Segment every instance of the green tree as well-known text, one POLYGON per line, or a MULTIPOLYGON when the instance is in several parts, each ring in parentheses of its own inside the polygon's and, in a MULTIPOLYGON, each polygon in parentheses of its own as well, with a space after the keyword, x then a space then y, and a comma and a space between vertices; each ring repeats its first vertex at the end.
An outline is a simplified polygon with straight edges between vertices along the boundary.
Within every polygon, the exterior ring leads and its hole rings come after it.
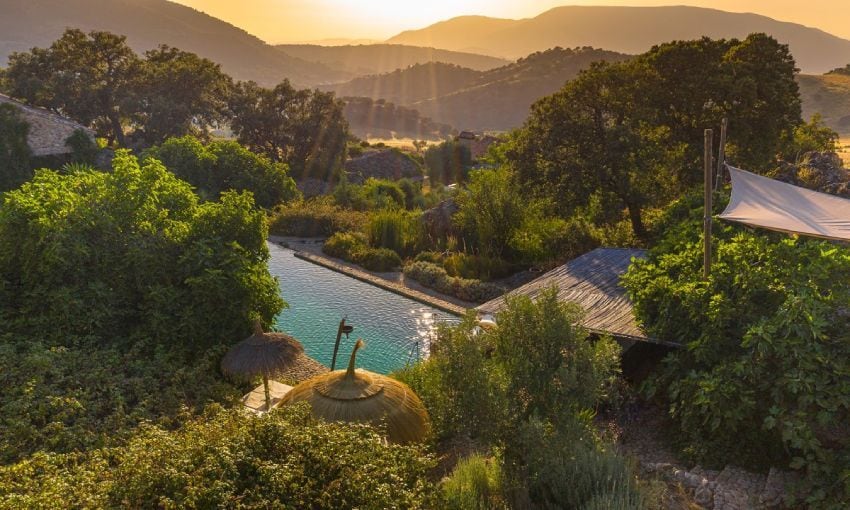
POLYGON ((824 124, 821 114, 815 114, 809 122, 801 124, 794 129, 790 139, 784 146, 780 157, 786 161, 797 162, 808 152, 834 152, 837 148, 840 135, 824 124))
POLYGON ((458 141, 448 140, 438 145, 430 147, 424 152, 424 160, 430 182, 434 185, 441 184, 448 185, 454 183, 464 182, 472 164, 472 158, 470 149, 458 141))
POLYGON ((76 171, 66 175, 40 170, 32 181, 4 196, 0 214, 0 264, 0 318, 8 330, 59 343, 94 337, 107 344, 145 342, 199 347, 233 342, 247 335, 253 317, 268 325, 283 306, 275 280, 268 274, 265 218, 247 194, 224 193, 219 201, 200 204, 188 184, 178 179, 157 161, 148 158, 141 167, 126 151, 117 153, 112 172, 76 171))
POLYGON ((199 194, 208 199, 216 199, 222 194, 230 190, 252 192, 257 206, 267 208, 297 199, 300 195, 292 178, 288 176, 287 166, 282 163, 274 163, 264 156, 255 154, 234 141, 215 141, 205 145, 195 137, 186 136, 179 138, 170 138, 161 145, 150 149, 144 153, 144 158, 154 158, 163 162, 168 169, 197 188, 199 194))
POLYGON ((10 56, 6 77, 10 95, 20 98, 31 104, 45 107, 70 117, 86 125, 93 125, 111 141, 115 140, 124 145, 124 125, 133 110, 134 87, 139 75, 140 67, 139 59, 127 44, 125 37, 101 31, 92 31, 88 35, 77 29, 69 29, 47 49, 35 48, 28 52, 14 53, 10 56))
POLYGON ((133 119, 143 132, 145 140, 150 144, 160 143, 170 137, 189 135, 208 137, 206 127, 217 125, 226 118, 227 101, 232 87, 232 79, 221 71, 220 65, 194 54, 163 45, 156 49, 147 51, 142 65, 136 92, 138 103, 133 119))
POLYGON ((348 125, 343 114, 343 104, 330 93, 306 90, 297 90, 286 80, 273 89, 265 89, 252 82, 238 84, 230 102, 230 108, 233 117, 231 127, 238 137, 239 142, 267 156, 274 161, 287 163, 293 176, 298 179, 315 178, 327 181, 335 178, 345 157, 348 125))
POLYGON ((29 130, 29 124, 21 118, 19 109, 11 104, 0 104, 0 192, 16 188, 33 176, 30 162, 32 154, 27 141, 27 137, 29 130))

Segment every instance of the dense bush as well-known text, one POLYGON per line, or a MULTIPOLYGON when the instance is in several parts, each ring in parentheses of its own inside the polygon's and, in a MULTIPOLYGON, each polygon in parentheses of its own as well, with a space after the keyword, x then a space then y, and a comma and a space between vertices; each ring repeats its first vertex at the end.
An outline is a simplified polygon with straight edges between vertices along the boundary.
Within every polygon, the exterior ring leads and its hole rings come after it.
POLYGON ((484 332, 477 329, 475 316, 471 313, 457 326, 440 327, 429 359, 396 374, 418 393, 429 410, 437 437, 472 439, 474 444, 501 452, 502 461, 499 491, 493 491, 494 472, 476 459, 461 465, 444 486, 447 500, 461 507, 475 508, 485 498, 498 505, 501 496, 514 507, 583 508, 598 498, 610 498, 620 504, 611 508, 644 508, 632 469, 623 459, 608 451, 598 439, 592 423, 593 410, 610 397, 617 374, 620 347, 608 337, 591 342, 586 331, 575 325, 582 312, 574 305, 558 301, 556 289, 545 289, 534 303, 527 296, 508 299, 506 306, 496 317, 498 327, 484 332))
POLYGON ((687 452, 706 461, 725 462, 730 459, 762 466, 787 461, 794 468, 803 469, 817 488, 810 503, 824 503, 816 499, 846 501, 850 496, 850 436, 842 425, 850 414, 850 319, 845 312, 850 298, 850 250, 825 242, 750 231, 722 224, 715 225, 713 265, 709 279, 702 278, 701 209, 686 199, 672 207, 662 223, 667 234, 645 260, 635 263, 624 278, 638 317, 653 337, 685 343, 687 348, 673 353, 656 387, 665 389, 672 416, 678 421, 687 452))
POLYGON ((397 270, 401 265, 402 261, 395 251, 383 248, 372 248, 367 244, 365 236, 359 233, 343 232, 335 234, 324 243, 322 251, 328 255, 361 265, 368 270, 382 272, 397 270))
POLYGON ((161 145, 150 149, 142 156, 158 159, 171 171, 197 188, 199 195, 209 199, 215 199, 227 190, 248 191, 253 193, 256 204, 261 207, 268 208, 297 199, 300 195, 293 179, 289 177, 286 165, 273 162, 264 156, 255 154, 234 141, 215 141, 205 145, 191 135, 180 138, 170 138, 161 145))
POLYGON ((448 478, 442 481, 441 486, 445 501, 445 508, 452 510, 495 510, 509 508, 501 493, 503 481, 499 459, 489 459, 479 454, 474 454, 460 460, 448 478))
POLYGON ((427 149, 424 154, 424 160, 431 185, 446 185, 463 182, 466 180, 473 161, 470 148, 458 141, 448 140, 427 149))
POLYGON ((391 249, 401 256, 405 256, 416 252, 423 242, 424 234, 419 213, 393 209, 386 209, 371 213, 368 228, 369 241, 372 246, 377 247, 391 249))
POLYGON ((13 104, 0 104, 0 192, 16 188, 32 177, 32 172, 30 161, 32 154, 27 141, 30 126, 21 116, 19 111, 13 104))
POLYGON ((499 296, 504 293, 505 289, 498 285, 478 280, 461 278, 449 276, 446 270, 442 267, 432 263, 419 261, 405 265, 404 272, 405 277, 415 280, 427 287, 432 288, 442 293, 454 296, 466 301, 481 303, 499 296))
POLYGON ((335 424, 315 421, 305 406, 288 406, 261 418, 235 410, 209 409, 205 416, 173 432, 150 426, 143 427, 124 449, 94 451, 89 457, 37 455, 19 464, 0 468, 0 506, 7 508, 38 507, 46 508, 119 507, 143 508, 420 508, 429 505, 436 492, 425 475, 432 462, 419 446, 389 445, 382 441, 379 433, 366 425, 335 424))
POLYGON ((269 230, 271 234, 283 236, 310 237, 325 237, 330 236, 337 232, 350 231, 356 231, 362 229, 367 220, 367 214, 345 209, 333 204, 331 200, 324 197, 319 197, 311 199, 292 203, 276 208, 269 218, 269 230))
POLYGON ((233 342, 249 331, 252 314, 269 324, 282 307, 275 280, 268 274, 265 217, 253 208, 251 196, 225 192, 220 202, 200 203, 187 184, 177 179, 155 160, 147 160, 142 167, 126 152, 117 153, 112 172, 83 171, 65 175, 41 170, 31 182, 4 196, 0 214, 0 274, 0 318, 8 330, 69 345, 75 337, 99 338, 108 343, 143 339, 163 345, 189 345, 197 347, 233 342))
POLYGON ((512 274, 514 267, 505 261, 497 258, 488 257, 480 255, 472 255, 464 253, 453 253, 445 258, 442 265, 450 276, 459 277, 467 279, 490 280, 503 278, 512 274))

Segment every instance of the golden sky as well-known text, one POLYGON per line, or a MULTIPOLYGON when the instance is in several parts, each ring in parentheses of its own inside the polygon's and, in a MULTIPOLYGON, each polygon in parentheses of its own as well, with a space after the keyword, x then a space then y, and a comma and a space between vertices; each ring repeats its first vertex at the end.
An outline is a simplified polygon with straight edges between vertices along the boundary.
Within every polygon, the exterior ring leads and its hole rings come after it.
POLYGON ((234 24, 270 43, 313 41, 325 39, 386 39, 404 30, 424 27, 438 21, 461 15, 476 14, 494 17, 518 18, 531 17, 557 5, 691 5, 737 12, 753 12, 777 19, 819 28, 836 35, 850 39, 850 0, 560 0, 299 0, 174 0, 234 24))

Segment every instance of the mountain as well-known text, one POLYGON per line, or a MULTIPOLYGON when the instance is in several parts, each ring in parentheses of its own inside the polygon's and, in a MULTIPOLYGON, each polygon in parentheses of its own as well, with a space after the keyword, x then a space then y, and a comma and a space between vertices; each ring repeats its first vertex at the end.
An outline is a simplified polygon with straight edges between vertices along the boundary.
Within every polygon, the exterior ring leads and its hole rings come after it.
POLYGON ((416 109, 420 114, 440 123, 448 124, 460 129, 501 131, 520 126, 527 116, 533 102, 560 89, 564 84, 596 60, 621 61, 630 57, 619 53, 589 48, 566 49, 555 48, 542 52, 534 53, 514 63, 484 72, 438 63, 415 66, 383 75, 364 77, 342 84, 328 85, 326 89, 335 91, 338 95, 363 96, 375 99, 383 99, 416 109))
POLYGON ((822 75, 798 75, 797 79, 800 89, 803 105, 803 116, 807 119, 816 113, 820 113, 826 125, 845 137, 850 136, 850 75, 834 73, 822 75))
POLYGON ((469 16, 458 17, 417 30, 406 31, 388 40, 388 43, 435 47, 468 52, 472 47, 477 52, 509 58, 516 58, 537 51, 558 46, 565 47, 593 46, 623 53, 636 54, 649 50, 653 45, 674 40, 692 39, 708 36, 714 38, 743 38, 754 32, 768 33, 789 46, 803 72, 818 74, 846 64, 850 59, 850 42, 820 30, 793 23, 781 22, 761 15, 742 13, 731 13, 713 9, 680 6, 674 7, 602 7, 566 6, 552 9, 530 19, 509 20, 469 16))
POLYGON ((466 88, 482 78, 486 73, 455 65, 438 62, 429 62, 383 74, 359 77, 344 83, 327 85, 319 88, 335 92, 337 96, 358 97, 368 97, 376 100, 382 99, 399 104, 409 105, 424 100, 442 96, 466 88))
POLYGON ((483 71, 507 64, 509 61, 489 56, 414 46, 381 44, 361 45, 327 46, 311 44, 286 44, 275 47, 291 56, 308 61, 321 63, 331 68, 354 75, 380 74, 406 68, 412 65, 434 62, 441 62, 483 71))
POLYGON ((322 63, 310 62, 288 55, 234 26, 186 6, 161 0, 0 0, 0 66, 5 65, 10 52, 28 50, 33 47, 46 47, 61 35, 67 27, 79 28, 85 31, 104 30, 127 36, 128 42, 133 49, 140 52, 165 44, 196 53, 222 65, 223 70, 238 79, 250 79, 267 86, 277 84, 285 78, 302 86, 341 80, 350 78, 351 74, 331 69, 322 63))

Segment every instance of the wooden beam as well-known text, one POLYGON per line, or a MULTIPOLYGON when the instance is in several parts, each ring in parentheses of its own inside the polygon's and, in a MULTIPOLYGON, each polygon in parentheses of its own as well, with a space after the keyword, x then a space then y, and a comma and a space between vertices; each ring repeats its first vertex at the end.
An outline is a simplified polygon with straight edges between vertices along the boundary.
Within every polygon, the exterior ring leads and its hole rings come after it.
POLYGON ((712 201, 713 195, 712 176, 713 129, 706 129, 704 133, 705 138, 704 143, 704 268, 703 275, 705 279, 708 279, 711 269, 711 249, 712 215, 712 201))

